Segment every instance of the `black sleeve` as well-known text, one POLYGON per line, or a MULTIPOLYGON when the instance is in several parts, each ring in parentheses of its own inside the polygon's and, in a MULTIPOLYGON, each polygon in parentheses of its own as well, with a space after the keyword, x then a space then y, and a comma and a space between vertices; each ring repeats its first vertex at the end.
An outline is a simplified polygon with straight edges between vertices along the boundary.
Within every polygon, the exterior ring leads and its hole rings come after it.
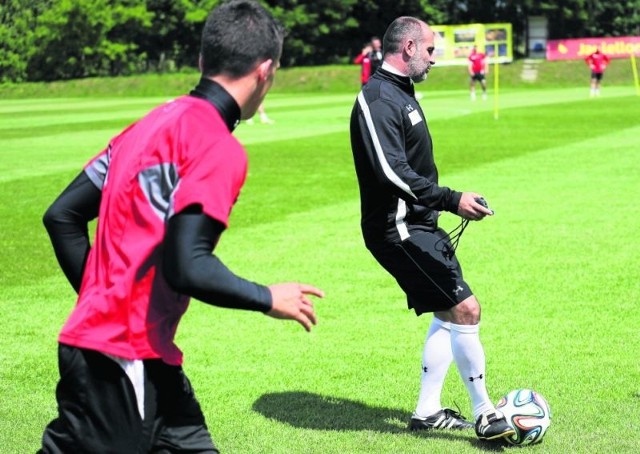
POLYGON ((271 293, 268 288, 241 278, 233 273, 212 253, 225 226, 200 211, 200 207, 192 205, 169 219, 164 243, 163 272, 166 280, 174 290, 210 304, 223 307, 268 312, 272 307, 271 293))
POLYGON ((77 293, 80 288, 83 273, 90 247, 88 232, 88 223, 97 217, 101 198, 101 191, 93 184, 83 170, 57 198, 44 214, 43 221, 48 233, 58 261, 64 273, 77 293))

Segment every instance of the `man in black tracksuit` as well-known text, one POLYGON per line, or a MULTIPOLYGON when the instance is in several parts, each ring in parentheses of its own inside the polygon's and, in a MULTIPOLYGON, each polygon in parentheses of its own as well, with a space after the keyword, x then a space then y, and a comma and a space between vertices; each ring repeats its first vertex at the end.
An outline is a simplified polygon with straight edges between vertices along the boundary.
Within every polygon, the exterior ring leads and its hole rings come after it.
POLYGON ((422 111, 414 95, 414 83, 424 80, 433 63, 434 34, 426 23, 411 17, 399 17, 388 27, 383 40, 384 57, 382 66, 362 89, 357 98, 351 116, 351 143, 361 196, 361 223, 365 244, 376 259, 397 281, 406 294, 408 305, 417 315, 432 311, 434 315, 424 346, 420 396, 409 426, 411 430, 432 429, 468 429, 474 426, 457 412, 440 406, 440 396, 445 376, 451 362, 455 362, 472 400, 476 434, 482 440, 492 440, 509 436, 515 432, 489 399, 485 384, 485 356, 479 337, 480 305, 464 279, 450 239, 436 224, 441 211, 448 211, 468 220, 480 220, 493 212, 478 202, 481 196, 471 192, 458 192, 438 184, 438 172, 434 161, 432 140, 422 111))

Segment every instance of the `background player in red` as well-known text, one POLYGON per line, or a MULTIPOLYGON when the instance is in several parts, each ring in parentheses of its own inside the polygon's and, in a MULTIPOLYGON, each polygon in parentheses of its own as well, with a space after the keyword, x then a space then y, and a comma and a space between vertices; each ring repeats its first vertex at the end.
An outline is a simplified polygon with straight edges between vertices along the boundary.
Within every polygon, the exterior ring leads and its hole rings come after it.
POLYGON ((584 59, 591 70, 590 89, 590 96, 592 97, 600 95, 600 87, 604 72, 610 61, 610 58, 605 54, 600 51, 600 49, 595 49, 597 50, 584 59))
POLYGON ((371 75, 376 72, 382 61, 382 46, 380 38, 376 37, 372 37, 370 42, 364 46, 361 53, 354 59, 354 64, 361 64, 361 84, 363 85, 367 83, 371 75))
POLYGON ((56 392, 58 415, 44 430, 41 453, 96 452, 184 452, 217 453, 200 407, 182 367, 182 353, 173 338, 191 297, 214 305, 261 312, 275 318, 297 320, 307 331, 317 322, 310 295, 322 296, 320 289, 299 282, 263 286, 236 276, 212 253, 228 223, 229 215, 247 175, 247 153, 231 133, 241 120, 252 117, 272 85, 282 51, 283 29, 255 0, 234 0, 220 4, 209 16, 203 29, 200 60, 202 78, 191 93, 159 106, 111 140, 106 149, 99 153, 60 195, 43 217, 59 263, 78 295, 77 303, 60 333, 58 354, 60 377, 56 392), (98 216, 94 246, 89 243, 87 223, 98 216))
POLYGON ((482 96, 483 100, 487 100, 486 87, 486 76, 488 73, 488 65, 486 60, 486 56, 483 52, 478 52, 476 46, 474 46, 468 58, 469 62, 468 69, 470 77, 470 94, 471 100, 475 101, 476 97, 475 85, 477 80, 481 85, 483 93, 482 96))

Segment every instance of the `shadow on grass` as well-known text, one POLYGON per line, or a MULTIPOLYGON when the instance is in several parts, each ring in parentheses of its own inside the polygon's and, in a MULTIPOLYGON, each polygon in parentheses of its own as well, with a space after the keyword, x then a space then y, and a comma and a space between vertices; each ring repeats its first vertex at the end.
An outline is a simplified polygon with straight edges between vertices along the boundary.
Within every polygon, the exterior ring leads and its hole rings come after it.
POLYGON ((253 410, 268 418, 291 425, 298 428, 329 431, 372 431, 386 433, 410 434, 417 437, 456 440, 468 440, 471 445, 478 449, 497 452, 501 451, 505 448, 505 444, 482 442, 475 438, 473 431, 442 431, 438 430, 420 431, 407 431, 407 424, 411 415, 404 411, 398 409, 378 407, 372 407, 357 401, 300 391, 263 394, 253 405, 253 410))

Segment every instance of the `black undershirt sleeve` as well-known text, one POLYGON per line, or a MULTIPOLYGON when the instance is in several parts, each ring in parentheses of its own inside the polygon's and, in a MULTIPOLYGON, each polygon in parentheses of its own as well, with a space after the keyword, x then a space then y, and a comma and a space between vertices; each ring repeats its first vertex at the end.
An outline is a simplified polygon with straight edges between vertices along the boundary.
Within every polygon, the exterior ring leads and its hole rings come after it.
POLYGON ((57 259, 65 275, 77 293, 80 289, 83 273, 90 247, 90 243, 88 231, 88 223, 97 217, 99 210, 101 195, 100 189, 95 186, 83 170, 59 196, 47 210, 43 217, 43 221, 48 233, 57 259))
POLYGON ((191 206, 171 217, 168 223, 164 242, 163 271, 166 280, 174 291, 191 296, 206 303, 222 307, 269 312, 272 307, 271 293, 268 288, 236 276, 212 253, 224 228, 223 224, 204 214, 199 206, 191 206))

